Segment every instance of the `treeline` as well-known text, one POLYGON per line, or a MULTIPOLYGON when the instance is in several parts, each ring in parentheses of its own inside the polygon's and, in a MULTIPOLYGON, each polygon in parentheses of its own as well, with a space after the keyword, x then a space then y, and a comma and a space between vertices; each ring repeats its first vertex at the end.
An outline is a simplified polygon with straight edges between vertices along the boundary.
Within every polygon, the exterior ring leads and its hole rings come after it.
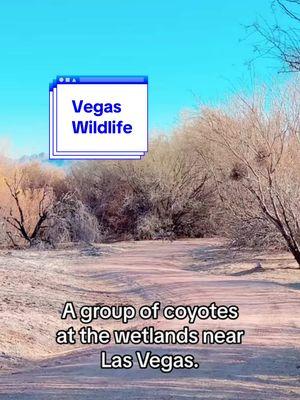
POLYGON ((78 162, 65 171, 36 163, 22 164, 11 164, 3 159, 0 166, 2 179, 0 191, 1 219, 1 243, 6 246, 44 245, 53 246, 65 242, 141 239, 169 239, 218 235, 229 237, 235 245, 284 248, 289 249, 300 264, 300 108, 299 83, 295 81, 280 91, 256 94, 250 98, 239 96, 229 103, 221 107, 201 107, 198 111, 185 116, 181 124, 168 136, 157 137, 151 141, 149 154, 141 161, 98 161, 78 162))

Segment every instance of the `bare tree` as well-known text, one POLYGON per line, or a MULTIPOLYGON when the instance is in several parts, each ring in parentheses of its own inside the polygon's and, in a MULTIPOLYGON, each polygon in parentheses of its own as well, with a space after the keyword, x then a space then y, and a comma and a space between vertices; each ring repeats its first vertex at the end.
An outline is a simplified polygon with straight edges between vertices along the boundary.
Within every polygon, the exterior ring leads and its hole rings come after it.
POLYGON ((255 31, 262 40, 255 45, 255 52, 260 56, 269 56, 278 58, 282 64, 282 72, 296 72, 300 71, 300 37, 299 33, 300 23, 300 0, 273 0, 271 3, 271 9, 273 17, 273 22, 270 23, 265 20, 259 20, 249 27, 255 31))
POLYGON ((4 231, 9 240, 14 246, 18 246, 26 244, 30 246, 37 244, 45 240, 44 232, 48 227, 47 223, 52 212, 54 206, 64 190, 65 173, 61 170, 35 162, 24 164, 19 164, 7 163, 1 174, 3 184, 1 186, 0 208, 4 231))
POLYGON ((44 224, 49 214, 52 204, 52 189, 46 185, 42 187, 31 188, 24 186, 25 180, 26 178, 24 170, 20 172, 15 171, 13 178, 10 180, 5 178, 5 183, 9 191, 11 200, 9 208, 3 211, 3 218, 11 229, 7 229, 7 234, 13 245, 16 246, 17 242, 16 235, 24 240, 31 246, 36 242, 45 226, 44 224))
POLYGON ((203 120, 210 135, 209 139, 215 147, 214 162, 214 168, 218 175, 216 181, 219 187, 221 197, 232 216, 248 221, 261 221, 266 226, 273 226, 283 239, 300 266, 300 162, 299 157, 300 151, 299 132, 300 104, 298 84, 294 83, 285 94, 276 98, 271 105, 269 99, 266 106, 260 98, 250 101, 240 97, 233 107, 233 111, 225 112, 221 110, 206 110, 203 114, 203 120))

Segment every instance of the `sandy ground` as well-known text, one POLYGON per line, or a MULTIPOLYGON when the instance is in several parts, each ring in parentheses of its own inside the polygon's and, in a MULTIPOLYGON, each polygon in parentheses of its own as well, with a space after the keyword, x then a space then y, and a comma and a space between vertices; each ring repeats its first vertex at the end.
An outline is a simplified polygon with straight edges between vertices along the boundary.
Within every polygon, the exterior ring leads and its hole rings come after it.
MULTIPOLYGON (((213 239, 197 239, 172 242, 158 242, 119 243, 111 246, 100 246, 100 255, 93 256, 85 249, 40 252, 26 251, 0 252, 1 297, 0 302, 0 398, 17 400, 46 399, 123 399, 150 399, 165 400, 184 399, 271 400, 300 399, 300 272, 290 256, 285 254, 264 254, 226 250, 221 241, 213 239), (100 346, 59 346, 55 344, 55 331, 70 326, 70 322, 59 319, 65 301, 73 301, 77 307, 87 304, 149 304, 158 300, 163 304, 209 304, 214 301, 218 304, 237 304, 240 309, 240 318, 235 321, 201 321, 193 325, 193 329, 246 329, 246 334, 243 345, 197 345, 186 347, 173 345, 168 347, 148 346, 143 347, 110 345, 105 348, 110 354, 121 353, 133 353, 137 350, 151 350, 157 354, 178 353, 192 353, 200 364, 199 369, 174 371, 168 375, 152 369, 140 370, 136 365, 130 370, 104 370, 99 368, 99 356, 100 346), (265 270, 257 273, 253 269, 259 260, 265 270)), ((181 328, 186 322, 168 322, 160 319, 154 324, 161 329, 181 328)), ((94 328, 122 329, 120 322, 101 322, 93 323, 94 328)), ((131 323, 130 327, 142 327, 144 323, 137 319, 131 323)))

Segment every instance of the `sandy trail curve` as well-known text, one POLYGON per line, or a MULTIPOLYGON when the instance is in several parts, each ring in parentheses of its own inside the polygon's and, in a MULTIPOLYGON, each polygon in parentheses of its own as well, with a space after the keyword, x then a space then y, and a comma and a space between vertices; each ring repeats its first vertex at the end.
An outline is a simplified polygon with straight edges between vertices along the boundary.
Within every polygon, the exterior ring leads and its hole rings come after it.
MULTIPOLYGON (((31 343, 31 351, 36 352, 36 358, 30 359, 25 341, 18 354, 28 361, 21 368, 0 374, 0 399, 26 400, 37 399, 104 399, 108 400, 145 399, 173 400, 177 399, 278 400, 300 399, 300 292, 298 283, 300 274, 291 260, 285 256, 267 257, 263 261, 265 273, 239 275, 239 271, 246 271, 255 265, 255 260, 247 254, 224 254, 224 249, 217 241, 196 239, 172 242, 143 242, 116 245, 116 251, 100 257, 72 258, 63 257, 49 252, 47 264, 39 256, 39 264, 43 264, 44 276, 49 274, 48 279, 42 279, 27 290, 26 301, 37 298, 33 310, 40 304, 40 310, 49 320, 48 329, 31 343), (235 321, 199 321, 192 327, 200 329, 246 329, 246 334, 243 345, 205 346, 201 344, 187 347, 173 346, 165 347, 145 346, 140 350, 151 350, 157 354, 178 353, 193 353, 201 368, 193 370, 178 370, 166 375, 153 369, 139 370, 136 365, 130 370, 99 370, 99 347, 66 348, 61 355, 62 349, 53 345, 54 330, 61 328, 58 311, 64 302, 71 299, 78 305, 101 302, 114 303, 148 304, 158 300, 164 304, 209 304, 214 301, 218 304, 237 304, 240 309, 240 318, 235 321), (42 289, 43 284, 48 285, 47 297, 42 289)), ((26 272, 26 261, 33 276, 38 276, 32 261, 38 254, 24 254, 25 262, 18 263, 19 275, 26 272)), ((139 347, 111 345, 105 349, 111 354, 134 353, 139 347)), ((161 328, 181 328, 186 322, 158 320, 155 324, 161 328)), ((5 304, 11 304, 14 293, 9 289, 4 295, 7 300, 5 304)), ((8 319, 4 319, 1 330, 12 328, 8 319)), ((144 322, 137 320, 132 322, 131 326, 142 327, 144 322)), ((4 318, 9 311, 2 307, 1 310, 4 318)), ((12 321, 15 315, 10 310, 12 321)), ((7 347, 5 352, 14 351, 7 347)), ((25 316, 28 324, 29 316, 25 316)), ((32 323, 38 324, 36 319, 32 323)))

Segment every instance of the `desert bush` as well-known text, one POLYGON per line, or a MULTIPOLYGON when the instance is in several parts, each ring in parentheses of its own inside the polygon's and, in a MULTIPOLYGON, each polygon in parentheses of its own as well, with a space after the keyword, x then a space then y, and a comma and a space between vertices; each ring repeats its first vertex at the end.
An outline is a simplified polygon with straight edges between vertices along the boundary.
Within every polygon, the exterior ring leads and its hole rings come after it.
POLYGON ((128 197, 125 206, 125 211, 130 210, 137 222, 135 233, 137 238, 143 238, 145 234, 145 226, 149 227, 146 236, 156 238, 159 230, 159 236, 174 237, 172 238, 187 236, 196 237, 203 236, 207 228, 207 217, 211 193, 210 176, 202 161, 194 151, 192 146, 184 148, 177 135, 171 138, 160 137, 153 141, 152 146, 148 155, 143 162, 133 164, 121 165, 122 172, 132 190, 132 194, 128 197))
POLYGON ((86 206, 97 219, 99 227, 103 237, 110 240, 124 237, 133 230, 134 220, 123 212, 123 206, 130 190, 125 180, 121 175, 118 167, 118 163, 114 162, 90 161, 91 162, 78 163, 74 165, 69 175, 70 186, 74 187, 76 195, 81 202, 86 206))
POLYGON ((54 247, 58 244, 64 242, 68 243, 73 242, 86 242, 91 243, 96 242, 101 238, 98 221, 95 216, 93 216, 87 208, 75 195, 68 192, 55 202, 48 216, 47 226, 45 228, 41 237, 42 241, 47 243, 54 247))
POLYGON ((300 110, 299 83, 295 81, 288 87, 276 92, 274 96, 263 92, 250 98, 239 96, 228 104, 213 108, 203 107, 197 111, 186 115, 176 129, 168 136, 159 136, 151 140, 149 153, 140 161, 92 161, 75 163, 68 171, 52 168, 36 163, 21 164, 9 162, 4 156, 0 157, 0 242, 5 245, 35 245, 42 243, 54 246, 58 243, 65 242, 132 239, 166 239, 220 235, 228 237, 235 246, 286 248, 290 250, 300 265, 300 110))
POLYGON ((265 241, 275 245, 282 243, 288 248, 300 265, 300 211, 299 207, 300 195, 300 146, 299 137, 300 103, 298 82, 295 82, 281 92, 276 92, 275 96, 257 96, 250 100, 240 96, 228 109, 207 109, 202 111, 201 122, 205 127, 208 139, 211 143, 211 151, 208 157, 210 167, 214 170, 215 182, 224 205, 224 225, 233 227, 228 231, 235 232, 236 237, 247 239, 250 245, 253 241, 262 245, 265 241), (267 237, 263 238, 263 233, 266 229, 268 233, 267 237))
POLYGON ((97 220, 75 194, 65 171, 35 162, 26 164, 6 163, 1 170, 2 182, 0 186, 1 222, 2 231, 0 238, 2 244, 16 247, 31 246, 42 248, 49 246, 54 246, 62 242, 76 242, 80 241, 89 242, 97 241, 99 237, 99 225, 97 220))
POLYGON ((187 236, 202 236, 207 232, 209 203, 211 199, 212 188, 208 171, 203 162, 193 150, 192 145, 188 149, 183 147, 183 141, 178 139, 179 135, 175 135, 169 138, 161 136, 151 142, 149 154, 142 161, 134 162, 97 162, 79 163, 73 168, 71 176, 81 201, 89 207, 97 218, 102 229, 108 238, 114 235, 120 238, 128 235, 136 239, 173 238, 187 236))

